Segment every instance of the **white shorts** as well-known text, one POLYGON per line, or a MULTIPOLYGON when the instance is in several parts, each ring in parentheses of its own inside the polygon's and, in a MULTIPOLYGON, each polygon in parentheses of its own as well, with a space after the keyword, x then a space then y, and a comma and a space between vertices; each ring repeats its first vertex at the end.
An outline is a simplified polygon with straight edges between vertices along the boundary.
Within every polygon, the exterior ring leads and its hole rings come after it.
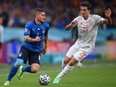
POLYGON ((77 45, 74 44, 68 51, 66 55, 66 56, 70 58, 74 57, 77 61, 80 61, 84 58, 91 52, 93 48, 89 46, 81 47, 80 46, 76 44, 77 45))

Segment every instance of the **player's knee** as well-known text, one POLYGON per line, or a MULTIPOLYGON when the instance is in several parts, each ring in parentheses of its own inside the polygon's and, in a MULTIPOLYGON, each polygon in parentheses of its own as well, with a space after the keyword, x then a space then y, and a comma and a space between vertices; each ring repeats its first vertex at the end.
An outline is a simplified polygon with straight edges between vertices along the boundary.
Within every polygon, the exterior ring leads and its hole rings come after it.
POLYGON ((74 66, 75 65, 72 61, 71 63, 70 61, 69 66, 74 66))
POLYGON ((20 67, 21 63, 20 65, 20 62, 18 62, 14 65, 17 67, 20 67))
POLYGON ((63 60, 63 63, 66 64, 69 62, 67 60, 63 60))
POLYGON ((71 59, 70 63, 69 61, 69 66, 73 66, 78 62, 74 57, 73 59, 71 59))
POLYGON ((67 64, 69 62, 71 58, 67 58, 67 57, 63 60, 64 64, 67 64))
POLYGON ((37 73, 39 71, 40 65, 38 64, 33 64, 32 63, 31 68, 32 73, 37 73))
POLYGON ((17 59, 14 65, 16 67, 21 67, 19 66, 23 64, 23 60, 21 59, 17 59))
POLYGON ((32 68, 31 71, 32 69, 32 73, 37 73, 39 69, 37 68, 32 68))

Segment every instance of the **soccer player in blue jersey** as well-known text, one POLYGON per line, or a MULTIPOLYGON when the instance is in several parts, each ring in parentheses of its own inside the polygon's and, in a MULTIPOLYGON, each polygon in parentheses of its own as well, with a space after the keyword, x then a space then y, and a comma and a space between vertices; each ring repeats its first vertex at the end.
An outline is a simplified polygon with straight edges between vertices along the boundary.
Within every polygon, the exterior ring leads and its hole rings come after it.
POLYGON ((17 72, 19 68, 19 73, 18 78, 21 79, 24 72, 35 73, 37 73, 40 67, 39 57, 41 53, 45 53, 46 52, 48 37, 49 23, 48 25, 45 21, 46 17, 45 13, 43 9, 37 8, 35 11, 35 19, 31 21, 28 22, 25 27, 24 36, 24 40, 25 40, 23 45, 22 45, 17 59, 15 63, 11 68, 6 82, 5 81, 4 85, 10 85, 12 79, 17 72), (29 65, 30 66, 22 66, 23 63, 27 63, 28 61, 29 65), (43 47, 44 44, 44 49, 43 47))

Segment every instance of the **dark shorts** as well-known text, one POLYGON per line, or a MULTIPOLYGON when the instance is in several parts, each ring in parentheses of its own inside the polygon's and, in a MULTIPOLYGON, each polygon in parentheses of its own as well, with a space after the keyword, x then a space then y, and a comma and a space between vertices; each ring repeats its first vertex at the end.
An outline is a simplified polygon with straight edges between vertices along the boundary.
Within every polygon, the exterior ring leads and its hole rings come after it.
POLYGON ((28 50, 25 46, 21 46, 20 53, 19 51, 18 57, 19 59, 23 59, 25 64, 27 63, 31 65, 31 64, 35 63, 40 64, 39 58, 40 54, 39 52, 35 52, 28 50))

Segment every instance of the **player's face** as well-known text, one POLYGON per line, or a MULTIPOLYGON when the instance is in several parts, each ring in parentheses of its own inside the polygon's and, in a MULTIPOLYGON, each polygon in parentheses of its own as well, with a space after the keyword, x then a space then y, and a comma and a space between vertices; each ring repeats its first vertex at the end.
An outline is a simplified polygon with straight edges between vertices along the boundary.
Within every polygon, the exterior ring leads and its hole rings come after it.
POLYGON ((36 16, 35 19, 37 23, 40 22, 41 23, 45 22, 46 17, 45 12, 36 12, 36 16))
POLYGON ((84 6, 81 6, 80 9, 80 14, 84 17, 88 17, 89 13, 90 15, 90 10, 88 10, 88 8, 84 6))

